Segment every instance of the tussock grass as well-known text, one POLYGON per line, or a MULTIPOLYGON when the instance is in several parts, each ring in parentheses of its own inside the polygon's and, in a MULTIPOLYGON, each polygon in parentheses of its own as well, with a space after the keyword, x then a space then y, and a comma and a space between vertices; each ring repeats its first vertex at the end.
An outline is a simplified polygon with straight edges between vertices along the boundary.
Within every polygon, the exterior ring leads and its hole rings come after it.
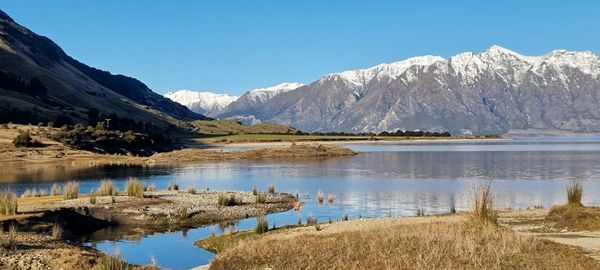
POLYGON ((224 194, 219 194, 218 199, 218 205, 221 206, 233 206, 241 204, 241 201, 238 200, 234 194, 228 194, 230 195, 224 194))
POLYGON ((487 183, 473 188, 471 196, 471 208, 470 219, 472 223, 479 226, 497 225, 497 213, 494 209, 494 205, 493 197, 491 189, 491 184, 487 183))
POLYGON ((567 194, 568 204, 571 205, 576 205, 580 206, 583 204, 581 203, 583 192, 583 187, 579 181, 574 181, 569 185, 567 187, 567 194))
POLYGON ((97 202, 96 196, 92 194, 91 196, 90 194, 89 200, 90 204, 95 205, 97 202))
POLYGON ((317 193, 316 199, 319 204, 322 204, 324 200, 324 194, 323 192, 319 190, 317 193))
POLYGON ((317 218, 311 215, 308 215, 306 219, 306 224, 311 225, 317 224, 318 221, 317 218))
POLYGON ((8 227, 8 232, 2 237, 1 246, 6 249, 12 250, 16 249, 17 245, 18 245, 17 236, 17 228, 15 224, 11 223, 8 227))
POLYGON ((252 194, 256 196, 260 193, 259 192, 256 187, 257 186, 253 187, 252 194))
POLYGON ((147 185, 144 187, 144 191, 148 191, 150 192, 157 191, 157 189, 155 185, 153 184, 149 184, 151 185, 147 185))
POLYGON ((144 196, 144 186, 137 178, 133 177, 130 177, 126 183, 125 190, 127 196, 139 198, 143 198, 144 196))
POLYGON ((188 193, 191 194, 195 194, 197 193, 197 189, 194 187, 189 187, 187 190, 188 193))
POLYGON ((255 232, 258 234, 262 234, 268 231, 268 223, 265 216, 258 216, 256 219, 256 223, 255 232))
POLYGON ((179 190, 179 186, 177 182, 171 182, 170 184, 169 182, 168 189, 169 190, 175 190, 175 191, 179 190))
POLYGON ((98 189, 97 190, 97 194, 100 196, 115 196, 119 193, 118 189, 110 179, 105 179, 103 180, 102 180, 100 185, 98 189))
POLYGON ((332 194, 328 194, 327 199, 328 203, 332 204, 334 202, 335 196, 332 194))
POLYGON ((53 196, 60 196, 62 194, 62 190, 61 186, 54 182, 51 188, 50 193, 53 196))
POLYGON ((266 195, 264 194, 260 194, 260 193, 255 196, 255 203, 260 204, 265 204, 266 202, 266 195))
POLYGON ((79 198, 79 183, 74 181, 69 181, 71 182, 66 183, 63 189, 63 198, 66 200, 79 198))
POLYGON ((104 255, 99 258, 96 265, 96 269, 99 270, 129 270, 130 268, 129 264, 125 262, 122 256, 119 252, 115 252, 115 254, 111 255, 104 255))
POLYGON ((14 192, 9 189, 5 189, 1 191, 0 192, 0 215, 13 215, 17 213, 18 205, 18 199, 16 193, 14 192))
POLYGON ((275 193, 275 186, 271 184, 271 185, 268 186, 268 193, 273 194, 275 193))
POLYGON ((54 223, 51 230, 51 234, 52 238, 57 240, 60 239, 61 239, 62 234, 62 230, 61 226, 57 223, 54 223))
POLYGON ((466 269, 480 270, 488 269, 600 269, 600 264, 584 254, 583 250, 535 238, 517 235, 510 230, 498 227, 476 228, 470 224, 461 222, 438 222, 434 223, 407 225, 377 226, 358 232, 351 230, 335 232, 303 232, 281 235, 276 232, 269 232, 269 236, 249 241, 243 241, 219 253, 210 265, 211 269, 288 269, 328 269, 466 269))

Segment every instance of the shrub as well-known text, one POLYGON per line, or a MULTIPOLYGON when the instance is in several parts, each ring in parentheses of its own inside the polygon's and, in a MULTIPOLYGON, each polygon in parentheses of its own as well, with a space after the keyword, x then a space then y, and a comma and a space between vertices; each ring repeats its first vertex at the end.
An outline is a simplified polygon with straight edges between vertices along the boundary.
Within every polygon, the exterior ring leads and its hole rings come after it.
POLYGON ((474 188, 471 196, 471 221, 475 224, 484 226, 497 224, 497 214, 493 207, 493 197, 491 191, 491 187, 489 183, 484 185, 474 188))
POLYGON ((228 194, 230 195, 224 194, 219 194, 218 199, 218 205, 221 206, 234 206, 240 204, 240 203, 237 199, 234 194, 228 194))
POLYGON ((268 193, 274 194, 275 193, 275 189, 274 185, 269 185, 268 188, 268 193))
POLYGON ((70 181, 64 186, 63 191, 63 196, 65 200, 74 199, 78 198, 79 194, 79 183, 74 181, 70 181))
POLYGON ((258 216, 256 219, 256 223, 255 232, 258 234, 262 234, 268 231, 268 223, 265 216, 258 216))
POLYGON ((113 184, 112 180, 108 179, 103 179, 105 180, 102 180, 100 185, 98 189, 97 190, 97 194, 100 196, 116 196, 118 193, 118 188, 113 184))
POLYGON ((128 264, 124 261, 121 254, 117 252, 116 251, 114 255, 104 255, 99 258, 97 262, 97 266, 96 266, 98 270, 129 270, 130 268, 128 264))
POLYGON ((17 197, 16 193, 15 193, 8 189, 7 189, 0 191, 0 215, 13 215, 17 213, 18 203, 17 197))
POLYGON ((50 192, 52 196, 57 196, 61 195, 62 191, 62 189, 58 184, 54 183, 51 188, 51 191, 50 192))
POLYGON ((348 221, 349 219, 349 218, 348 214, 344 214, 343 218, 342 216, 342 221, 348 221))
POLYGON ((96 197, 94 196, 96 195, 91 195, 89 199, 90 204, 95 205, 97 201, 96 197))
POLYGON ((324 200, 324 194, 323 192, 319 190, 317 193, 317 194, 316 198, 318 203, 322 204, 324 200))
POLYGON ((179 190, 179 186, 177 182, 171 182, 170 184, 169 182, 168 190, 179 190))
POLYGON ((580 206, 582 205, 581 200, 582 200, 583 188, 580 182, 576 181, 574 181, 568 186, 567 187, 567 192, 568 204, 571 205, 575 205, 580 206))
POLYGON ((13 140, 13 145, 16 147, 34 147, 39 146, 42 144, 41 143, 31 138, 29 131, 21 131, 13 140))
POLYGON ((127 196, 141 198, 143 198, 144 194, 144 188, 143 184, 136 178, 132 177, 131 176, 126 183, 125 189, 127 196))

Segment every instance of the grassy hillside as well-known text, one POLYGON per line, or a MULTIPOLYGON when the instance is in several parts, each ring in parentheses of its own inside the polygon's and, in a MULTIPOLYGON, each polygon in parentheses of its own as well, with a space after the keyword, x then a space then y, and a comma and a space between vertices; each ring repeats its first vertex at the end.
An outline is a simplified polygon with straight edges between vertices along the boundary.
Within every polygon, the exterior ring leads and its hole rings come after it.
POLYGON ((297 130, 289 126, 265 123, 248 126, 242 125, 234 120, 228 120, 208 121, 202 120, 200 121, 193 121, 193 125, 197 128, 198 133, 209 135, 222 135, 245 134, 295 134, 297 130))

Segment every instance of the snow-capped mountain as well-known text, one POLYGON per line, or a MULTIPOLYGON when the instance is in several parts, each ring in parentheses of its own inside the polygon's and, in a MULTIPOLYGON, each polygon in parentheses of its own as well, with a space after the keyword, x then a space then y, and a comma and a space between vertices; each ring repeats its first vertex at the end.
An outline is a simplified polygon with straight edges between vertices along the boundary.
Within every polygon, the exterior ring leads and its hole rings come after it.
POLYGON ((214 115, 222 110, 231 103, 238 99, 238 96, 233 96, 226 94, 218 94, 210 92, 202 92, 187 90, 178 90, 180 91, 166 93, 164 96, 187 107, 191 110, 198 113, 209 115, 214 115))
MULTIPOLYGON (((224 110, 219 113, 220 116, 243 116, 243 114, 237 113, 241 110, 245 110, 247 108, 256 107, 270 100, 276 96, 299 88, 305 85, 304 84, 293 82, 287 82, 274 86, 265 88, 261 88, 252 90, 246 92, 241 96, 234 102, 227 106, 224 110)), ((235 117, 238 118, 247 118, 245 117, 235 117)), ((252 123, 261 122, 259 121, 255 121, 252 123)))
POLYGON ((454 134, 479 134, 502 133, 519 130, 587 132, 600 132, 600 59, 590 52, 556 50, 541 56, 526 56, 498 46, 493 46, 481 53, 465 52, 446 59, 438 56, 421 56, 389 64, 383 64, 365 69, 329 74, 308 85, 289 90, 257 104, 241 101, 244 96, 228 106, 219 116, 228 117, 239 115, 251 116, 262 121, 287 124, 306 131, 325 131, 374 132, 399 129, 409 130, 418 129, 437 131, 449 131, 454 134))

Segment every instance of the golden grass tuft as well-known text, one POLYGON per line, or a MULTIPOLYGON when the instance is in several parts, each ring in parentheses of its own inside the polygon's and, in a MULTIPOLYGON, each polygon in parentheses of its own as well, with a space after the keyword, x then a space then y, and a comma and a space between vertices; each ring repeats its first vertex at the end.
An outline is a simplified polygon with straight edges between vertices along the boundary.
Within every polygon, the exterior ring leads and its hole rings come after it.
POLYGON ((99 270, 129 270, 130 268, 129 264, 125 262, 122 256, 119 252, 115 252, 115 254, 113 255, 104 255, 99 258, 96 265, 96 269, 99 270))
POLYGON ((60 196, 62 194, 62 190, 61 186, 54 182, 51 188, 50 193, 53 196, 60 196))
POLYGON ((435 223, 404 225, 393 225, 389 227, 375 227, 357 232, 352 230, 327 232, 304 231, 290 234, 286 232, 269 232, 268 236, 238 243, 219 253, 210 265, 210 269, 263 269, 267 267, 274 269, 321 269, 324 265, 328 269, 471 269, 475 270, 496 269, 600 269, 600 264, 593 259, 586 256, 582 250, 535 238, 518 235, 508 229, 498 227, 476 228, 464 222, 433 222, 435 223))
POLYGON ((241 204, 241 201, 238 200, 234 194, 224 194, 222 193, 218 195, 218 202, 217 202, 219 206, 233 206, 241 204))
POLYGON ((256 187, 257 186, 253 187, 252 194, 256 196, 260 193, 259 192, 256 187))
POLYGON ((97 194, 100 196, 114 196, 118 195, 118 189, 110 179, 105 179, 103 180, 102 180, 100 185, 98 189, 97 190, 97 194))
POLYGON ((197 192, 197 189, 194 187, 189 187, 187 190, 188 193, 193 195, 194 194, 198 193, 197 192))
POLYGON ((323 192, 319 190, 317 193, 316 199, 319 204, 322 204, 324 200, 324 194, 323 192))
POLYGON ((275 193, 275 186, 271 184, 271 185, 268 186, 268 193, 273 194, 275 193))
POLYGON ((17 213, 18 205, 18 199, 16 193, 10 190, 10 189, 7 189, 0 191, 0 215, 13 215, 17 213))
POLYGON ((493 201, 493 197, 491 189, 491 185, 489 183, 473 188, 471 196, 471 208, 470 219, 473 224, 480 226, 497 225, 497 213, 494 209, 493 201))
POLYGON ((268 231, 268 223, 265 216, 258 216, 256 219, 256 223, 255 232, 258 234, 262 234, 268 231))
POLYGON ((581 200, 582 202, 583 188, 579 181, 574 181, 569 185, 567 187, 567 194, 568 204, 571 205, 577 205, 581 206, 582 205, 581 200))
POLYGON ((179 190, 179 186, 177 182, 173 182, 169 183, 167 190, 168 188, 168 190, 172 190, 176 191, 179 190))
POLYGON ((574 204, 566 204, 568 205, 555 206, 550 209, 547 216, 545 218, 546 221, 550 222, 555 229, 560 230, 566 229, 570 231, 595 231, 600 230, 600 207, 587 207, 574 204))
POLYGON ((0 242, 0 246, 6 249, 12 250, 16 249, 17 245, 18 245, 17 236, 17 228, 15 224, 16 223, 12 223, 8 226, 8 230, 7 234, 2 236, 2 241, 0 242))
POLYGON ((61 226, 57 223, 54 223, 51 230, 51 236, 52 238, 57 240, 61 239, 62 234, 62 230, 61 226))
POLYGON ((328 203, 332 204, 334 202, 335 196, 332 194, 328 194, 327 199, 328 203))
POLYGON ((134 177, 130 177, 126 183, 125 190, 127 196, 139 198, 143 198, 144 196, 144 185, 138 179, 134 177))
POLYGON ((79 198, 79 183, 74 181, 69 181, 71 182, 66 183, 63 189, 63 198, 66 200, 79 198))

